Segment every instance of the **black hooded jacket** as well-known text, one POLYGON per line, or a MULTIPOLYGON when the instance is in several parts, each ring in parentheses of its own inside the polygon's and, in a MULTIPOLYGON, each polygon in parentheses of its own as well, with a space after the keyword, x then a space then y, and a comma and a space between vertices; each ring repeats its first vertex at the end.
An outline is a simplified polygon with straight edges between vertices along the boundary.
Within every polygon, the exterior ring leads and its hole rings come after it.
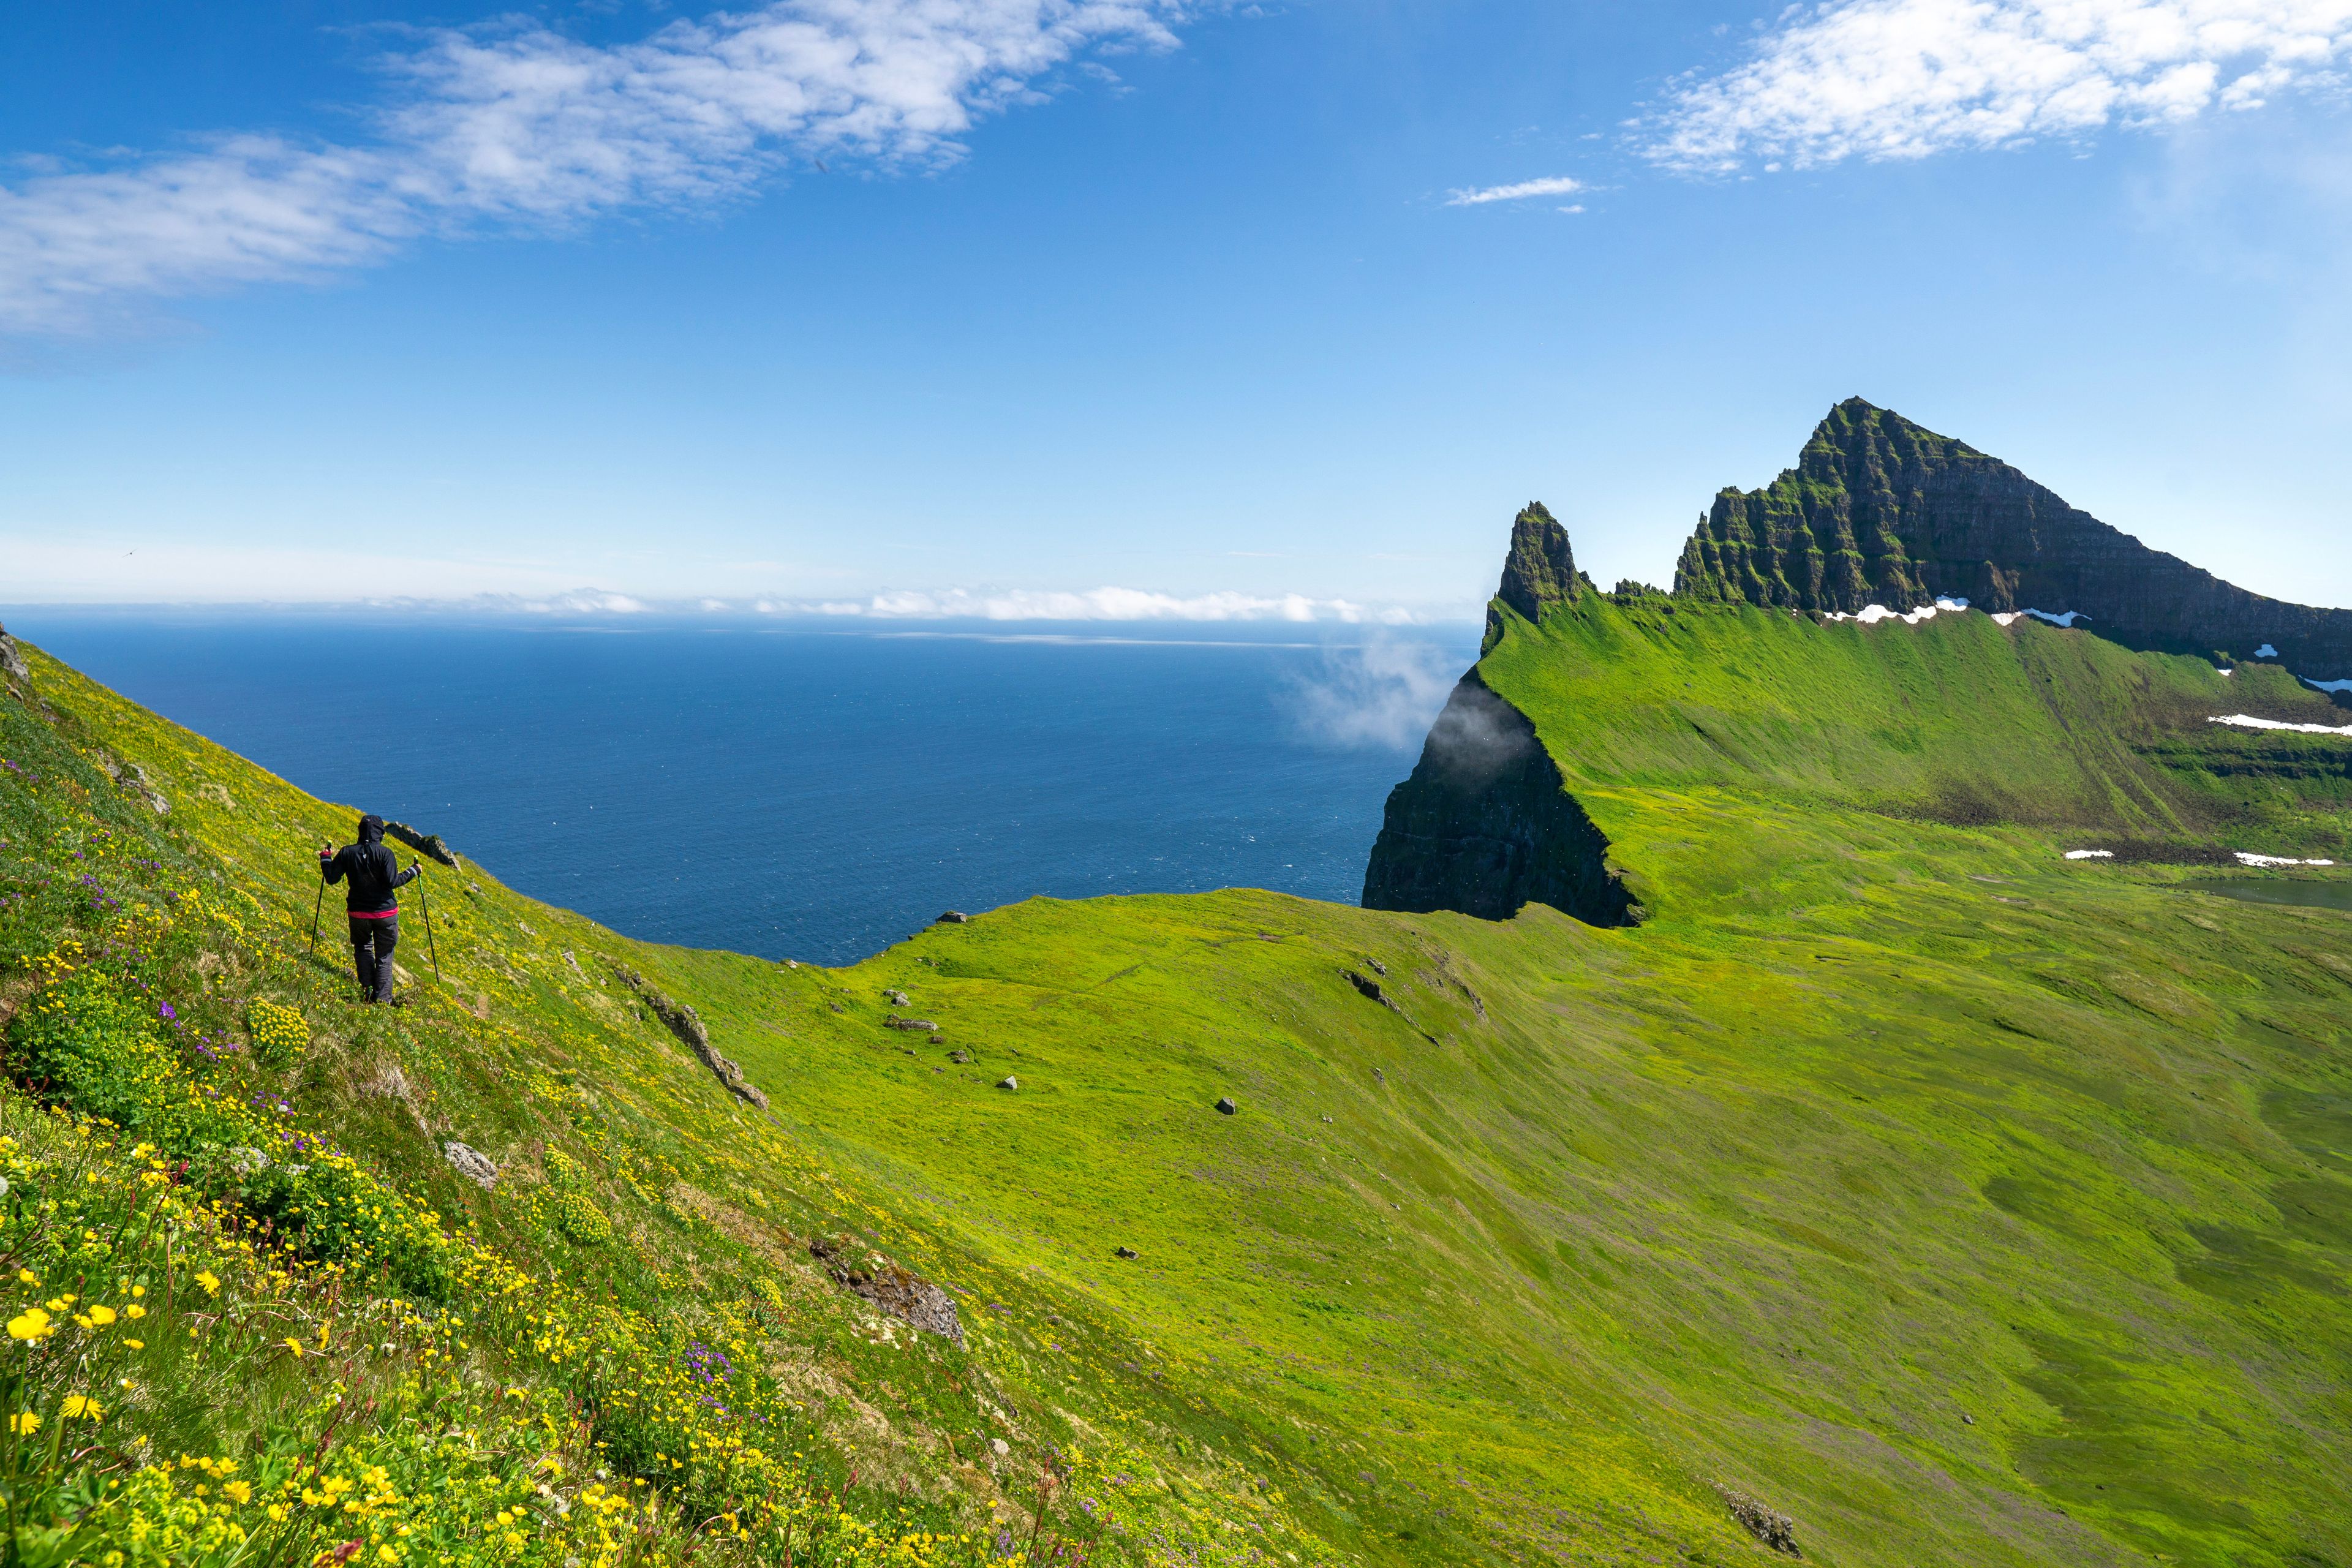
POLYGON ((395 853, 383 843, 384 826, 381 818, 372 815, 361 818, 358 843, 345 847, 330 858, 321 852, 320 863, 323 879, 330 885, 348 879, 347 912, 355 917, 380 917, 397 912, 394 890, 417 875, 416 868, 400 869, 395 853))

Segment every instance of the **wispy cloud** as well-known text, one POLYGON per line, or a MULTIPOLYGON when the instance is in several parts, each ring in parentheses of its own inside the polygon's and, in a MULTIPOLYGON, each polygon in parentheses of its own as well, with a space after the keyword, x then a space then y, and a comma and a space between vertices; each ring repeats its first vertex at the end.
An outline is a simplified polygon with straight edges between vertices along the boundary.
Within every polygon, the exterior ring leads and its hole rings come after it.
POLYGON ((1535 198, 1572 195, 1589 188, 1584 183, 1572 177, 1557 176, 1480 188, 1457 189, 1450 193, 1445 205, 1449 206, 1468 206, 1535 198))
POLYGON ((1107 45, 1169 46, 1191 0, 783 0, 757 8, 676 23, 635 44, 594 47, 538 26, 428 33, 383 64, 394 91, 361 145, 305 145, 273 136, 218 135, 192 151, 84 170, 42 174, 0 190, 0 332, 80 333, 137 313, 147 301, 257 283, 317 278, 383 259, 414 240, 501 228, 556 232, 620 209, 698 206, 748 192, 795 158, 859 158, 882 166, 933 166, 962 155, 961 138, 982 117, 1042 96, 1041 80, 1087 50, 1107 45))
POLYGON ((1804 167, 1851 159, 1914 159, 1951 149, 1990 148, 2104 129, 2175 122, 2215 110, 2247 110, 2288 89, 2333 81, 2352 48, 2352 5, 2346 0, 1835 0, 1790 8, 1748 61, 1727 73, 1685 81, 1641 132, 1652 159, 1685 172, 1729 172, 1751 162, 1804 167))

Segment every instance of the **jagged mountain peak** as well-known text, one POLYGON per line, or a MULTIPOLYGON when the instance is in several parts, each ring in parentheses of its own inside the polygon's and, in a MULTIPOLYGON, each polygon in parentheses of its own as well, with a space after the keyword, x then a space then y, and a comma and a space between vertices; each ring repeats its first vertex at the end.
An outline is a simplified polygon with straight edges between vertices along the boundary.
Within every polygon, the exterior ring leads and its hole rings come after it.
POLYGON ((1546 608, 1574 601, 1583 585, 1566 531, 1541 502, 1530 501, 1515 518, 1510 545, 1496 596, 1531 622, 1539 621, 1546 608))
POLYGON ((1835 405, 1814 428, 1795 466, 1759 490, 1723 489, 1685 545, 1675 570, 1675 593, 1685 597, 1851 615, 1876 603, 1900 611, 1951 596, 1991 611, 2079 612, 2093 630, 2132 646, 2249 659, 2265 647, 2299 673, 2319 680, 2352 676, 2352 611, 2309 607, 2252 595, 2112 527, 1996 458, 1855 396, 1835 405))

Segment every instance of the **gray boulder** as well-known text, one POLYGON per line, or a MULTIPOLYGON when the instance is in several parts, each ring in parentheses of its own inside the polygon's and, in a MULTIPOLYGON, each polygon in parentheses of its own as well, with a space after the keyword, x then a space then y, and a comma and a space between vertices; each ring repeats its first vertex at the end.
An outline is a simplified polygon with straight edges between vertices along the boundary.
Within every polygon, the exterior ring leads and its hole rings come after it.
POLYGON ((447 1162, 467 1179, 485 1190, 490 1190, 494 1185, 499 1172, 497 1165, 485 1155, 463 1142, 452 1140, 443 1144, 443 1152, 447 1162))

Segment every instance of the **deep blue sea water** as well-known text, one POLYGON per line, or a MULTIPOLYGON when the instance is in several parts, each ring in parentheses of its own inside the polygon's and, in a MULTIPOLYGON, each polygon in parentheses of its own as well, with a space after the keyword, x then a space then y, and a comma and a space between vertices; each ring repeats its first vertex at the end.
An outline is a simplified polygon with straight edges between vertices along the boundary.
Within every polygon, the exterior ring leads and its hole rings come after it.
POLYGON ((24 610, 7 612, 7 627, 115 689, 313 792, 437 832, 510 885, 642 938, 834 963, 866 956, 953 908, 976 911, 1025 898, 1255 886, 1354 903, 1387 791, 1405 774, 1452 679, 1475 658, 1475 626, 1369 636, 1336 628, 946 628, 909 634, 740 623, 596 624, 24 610))

